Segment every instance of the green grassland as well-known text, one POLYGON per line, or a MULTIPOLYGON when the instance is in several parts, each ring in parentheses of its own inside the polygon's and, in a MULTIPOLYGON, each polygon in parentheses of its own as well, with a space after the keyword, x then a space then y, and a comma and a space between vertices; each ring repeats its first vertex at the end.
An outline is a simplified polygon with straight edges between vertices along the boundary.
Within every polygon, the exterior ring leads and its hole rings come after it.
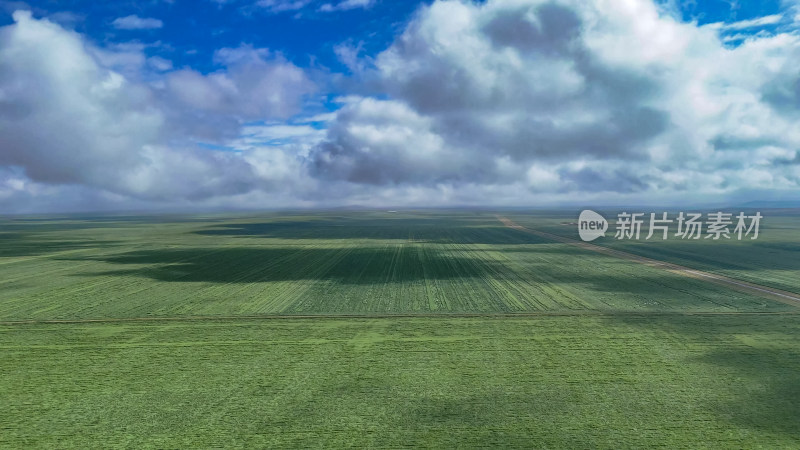
MULTIPOLYGON (((20 217, 0 219, 0 448, 98 447, 259 447, 356 446, 640 448, 795 448, 800 447, 800 308, 507 228, 491 212, 351 212, 170 216, 20 217)), ((596 241, 687 265, 797 291, 800 216, 771 217, 762 229, 763 242, 696 243, 697 247, 668 247, 672 242, 640 244, 596 241)), ((502 213, 523 225, 568 235, 576 230, 560 223, 575 220, 569 213, 502 213)))
POLYGON ((0 255, 0 320, 252 315, 301 314, 506 313, 542 311, 776 311, 791 307, 609 256, 586 251, 504 227, 492 213, 451 214, 422 213, 412 214, 351 213, 344 215, 288 216, 284 215, 229 218, 190 217, 179 220, 132 218, 125 220, 18 220, 1 225, 6 230, 0 255))
POLYGON ((500 446, 588 448, 796 448, 800 443, 800 404, 800 323, 795 315, 633 316, 575 316, 504 318, 299 319, 95 324, 46 324, 0 327, 0 424, 0 445, 11 448, 96 447, 169 448, 327 446, 421 446, 442 448, 500 446))
MULTIPOLYGON (((636 210, 627 212, 647 212, 640 240, 614 239, 617 211, 603 211, 603 215, 609 220, 609 230, 606 238, 596 239, 593 243, 651 258, 670 262, 800 294, 800 210, 768 210, 759 211, 764 217, 761 222, 759 237, 755 241, 745 236, 741 241, 737 239, 719 239, 684 240, 674 237, 678 225, 672 224, 669 239, 665 240, 659 234, 646 241, 650 211, 658 216, 665 211, 636 210)), ((579 240, 576 225, 567 225, 577 221, 577 212, 564 212, 554 211, 529 214, 509 214, 510 218, 525 226, 579 240)), ((741 208, 728 208, 723 211, 737 216, 741 208)), ((668 218, 675 219, 678 212, 671 212, 668 218)), ((714 210, 696 211, 705 214, 718 211, 714 210)), ((754 210, 745 210, 746 214, 755 214, 754 210)))

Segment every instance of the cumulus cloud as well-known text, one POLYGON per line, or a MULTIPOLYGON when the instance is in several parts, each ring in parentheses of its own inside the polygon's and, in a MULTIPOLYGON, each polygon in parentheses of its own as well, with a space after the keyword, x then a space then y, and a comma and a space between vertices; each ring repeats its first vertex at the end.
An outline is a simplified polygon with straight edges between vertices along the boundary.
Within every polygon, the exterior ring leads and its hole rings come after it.
POLYGON ((357 183, 378 184, 407 181, 426 183, 433 182, 437 179, 456 179, 463 173, 468 176, 474 173, 474 166, 479 165, 481 161, 462 158, 451 148, 446 147, 442 137, 432 129, 432 121, 416 112, 403 102, 381 101, 368 98, 351 100, 342 110, 328 132, 331 140, 319 146, 314 155, 313 170, 316 175, 334 179, 340 178, 357 183))
POLYGON ((112 22, 112 26, 118 29, 125 30, 157 29, 162 28, 164 23, 161 20, 153 18, 143 18, 136 15, 130 15, 123 17, 119 17, 112 22))
MULTIPOLYGON (((284 116, 303 99, 288 97, 310 92, 310 82, 291 64, 266 58, 267 52, 250 48, 219 51, 219 57, 230 71, 221 71, 207 76, 193 73, 195 83, 177 88, 170 77, 186 76, 181 72, 173 72, 155 86, 133 80, 109 68, 108 52, 94 48, 77 34, 45 20, 32 19, 30 12, 14 13, 15 24, 0 29, 0 164, 4 168, 5 192, 16 196, 42 185, 83 186, 101 192, 147 200, 188 201, 239 195, 258 189, 269 190, 279 177, 265 175, 271 172, 281 174, 291 158, 268 157, 197 149, 195 144, 204 133, 237 135, 241 118, 284 116), (206 121, 202 131, 193 114, 230 114, 227 122, 206 121), (206 103, 194 104, 185 97, 187 89, 196 89, 191 93, 213 97, 206 103)), ((150 60, 165 71, 169 67, 164 61, 150 60)))
POLYGON ((299 112, 300 106, 298 99, 314 91, 315 87, 302 70, 279 56, 271 59, 269 51, 248 46, 233 49, 229 48, 218 50, 215 55, 215 60, 224 66, 222 70, 206 75, 190 69, 184 69, 169 74, 167 81, 168 86, 177 99, 187 106, 205 112, 209 112, 251 120, 267 117, 277 117, 286 118, 299 112))
MULTIPOLYGON (((800 36, 790 33, 753 37, 734 49, 725 46, 716 29, 682 22, 660 12, 657 5, 648 1, 490 0, 482 4, 443 0, 423 9, 390 48, 376 56, 371 74, 388 98, 363 98, 348 102, 331 125, 327 139, 312 152, 311 172, 323 178, 390 187, 401 186, 522 186, 534 198, 592 192, 646 196, 656 193, 677 196, 689 191, 711 194, 746 189, 797 189, 800 178, 796 160, 800 146, 800 134, 795 126, 800 108, 800 74, 797 65, 800 36)), ((774 23, 778 16, 734 24, 739 29, 774 23)))
MULTIPOLYGON (((170 59, 149 55, 143 43, 98 46, 56 24, 18 11, 14 24, 0 29, 0 206, 28 204, 40 197, 44 209, 52 206, 56 195, 79 208, 86 204, 177 205, 184 204, 256 206, 522 204, 572 202, 674 202, 689 198, 695 200, 795 196, 800 189, 800 35, 783 25, 793 12, 719 26, 685 23, 648 0, 489 0, 485 2, 437 1, 420 9, 394 42, 379 54, 366 54, 362 45, 347 41, 333 49, 352 74, 339 87, 336 112, 305 109, 321 83, 278 53, 244 44, 214 52, 215 70, 202 72, 189 67, 174 68, 170 59), (740 31, 748 36, 732 46, 724 37, 740 31), (773 32, 750 34, 759 27, 779 24, 773 32)), ((274 12, 318 8, 322 2, 261 0, 260 6, 274 12)), ((370 1, 330 2, 331 8, 369 7, 370 1)))

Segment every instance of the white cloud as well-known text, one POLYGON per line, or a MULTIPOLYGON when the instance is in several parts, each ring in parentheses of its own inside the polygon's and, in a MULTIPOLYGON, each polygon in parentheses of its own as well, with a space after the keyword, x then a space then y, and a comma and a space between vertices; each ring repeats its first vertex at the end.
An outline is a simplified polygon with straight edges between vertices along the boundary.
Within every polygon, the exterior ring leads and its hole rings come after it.
POLYGON ((296 123, 312 123, 319 122, 317 123, 325 122, 329 122, 334 120, 337 115, 333 111, 329 113, 325 113, 313 115, 314 116, 305 117, 295 120, 296 123))
POLYGON ((323 12, 327 12, 342 11, 363 8, 369 8, 374 4, 374 0, 343 0, 336 4, 330 3, 326 3, 320 6, 319 10, 323 12))
POLYGON ((171 61, 161 57, 157 56, 153 56, 148 58, 147 59, 147 64, 151 67, 157 71, 162 72, 170 70, 174 67, 171 61))
POLYGON ((263 149, 267 147, 293 147, 293 153, 301 157, 306 155, 310 149, 324 138, 325 131, 306 124, 287 124, 280 122, 263 124, 253 124, 242 127, 239 137, 228 144, 231 148, 241 151, 263 149))
POLYGON ((286 12, 300 11, 313 6, 318 12, 329 12, 344 11, 356 9, 365 9, 371 7, 375 2, 375 0, 341 0, 337 2, 326 2, 321 4, 316 0, 259 0, 254 4, 258 7, 266 11, 274 14, 286 12))
MULTIPOLYGON (((338 111, 308 110, 308 98, 318 89, 307 73, 278 54, 248 45, 217 50, 214 60, 218 69, 209 73, 186 67, 175 69, 167 58, 147 56, 143 45, 132 43, 101 48, 51 22, 16 13, 16 24, 0 28, 0 204, 5 209, 41 208, 131 205, 259 206, 381 205, 516 204, 667 202, 800 196, 800 70, 800 34, 779 27, 775 34, 751 34, 736 47, 727 46, 718 27, 683 23, 646 0, 489 0, 483 3, 438 1, 422 9, 389 48, 374 57, 363 57, 356 44, 339 45, 335 52, 354 74, 343 86, 366 85, 337 97, 338 111)), ((263 0, 260 6, 276 11, 316 7, 322 2, 263 0)), ((749 30, 778 20, 769 17, 758 24, 741 23, 724 31, 749 30)))
POLYGON ((355 183, 378 184, 401 182, 411 180, 422 183, 438 178, 458 178, 461 173, 470 174, 481 161, 466 161, 454 149, 446 147, 442 138, 432 129, 433 121, 419 114, 402 102, 361 98, 352 100, 340 111, 337 121, 332 124, 328 131, 331 141, 319 147, 314 157, 314 173, 322 178, 343 179, 355 183))
POLYGON ((256 2, 256 6, 263 8, 270 12, 275 13, 290 11, 296 11, 304 8, 310 4, 312 0, 260 0, 256 2))
POLYGON ((190 69, 184 69, 170 73, 167 77, 167 85, 174 98, 187 107, 201 111, 225 115, 246 120, 255 120, 267 117, 277 117, 286 118, 301 111, 299 99, 315 90, 315 86, 307 77, 303 70, 288 62, 279 56, 271 57, 267 50, 254 48, 249 45, 233 49, 221 49, 216 52, 215 59, 225 65, 225 69, 206 75, 190 69))
POLYGON ((118 29, 127 30, 154 29, 158 29, 163 27, 163 23, 161 20, 153 18, 144 18, 134 15, 131 15, 123 17, 119 17, 112 22, 112 26, 118 29))
POLYGON ((374 62, 368 59, 361 58, 360 55, 363 49, 363 42, 359 42, 356 46, 349 42, 345 42, 334 46, 334 51, 339 61, 347 67, 353 75, 354 74, 360 75, 374 62))
POLYGON ((533 190, 540 191, 552 191, 553 186, 557 186, 560 185, 561 181, 558 173, 551 169, 544 168, 537 165, 532 165, 526 173, 528 184, 533 190))
MULTIPOLYGON (((95 49, 79 35, 44 20, 34 20, 29 12, 16 12, 14 16, 15 24, 0 28, 0 150, 1 190, 21 201, 37 195, 52 195, 52 186, 62 186, 65 193, 85 195, 94 189, 91 198, 122 196, 150 201, 193 202, 273 188, 274 180, 261 177, 270 161, 282 164, 291 157, 260 159, 256 156, 196 149, 195 144, 204 134, 238 136, 240 117, 274 118, 290 114, 302 96, 312 88, 297 67, 276 59, 264 60, 265 51, 235 49, 226 55, 236 54, 242 58, 226 60, 230 69, 207 76, 196 74, 200 88, 193 93, 210 97, 209 104, 185 104, 178 101, 184 92, 171 89, 168 82, 158 90, 107 67, 120 64, 115 51, 95 49), (66 186, 83 186, 72 190, 66 186)), ((150 59, 150 63, 166 69, 167 61, 150 59)), ((286 172, 284 167, 274 167, 273 171, 286 172)), ((180 71, 167 76, 180 76, 180 71)))
MULTIPOLYGON (((437 2, 422 11, 390 48, 376 57, 373 77, 377 78, 390 100, 361 100, 344 108, 330 128, 327 141, 313 151, 316 175, 370 185, 397 186, 517 186, 540 200, 544 191, 553 199, 576 193, 605 192, 607 197, 678 198, 691 190, 699 196, 772 188, 798 191, 797 161, 789 158, 800 145, 800 134, 794 125, 800 114, 800 93, 795 89, 800 78, 795 63, 800 55, 800 36, 789 33, 754 37, 735 48, 726 48, 714 28, 679 22, 650 2, 489 0, 485 3, 437 2), (377 120, 388 110, 405 111, 386 121, 377 120), (371 101, 369 114, 357 111, 371 101)), ((736 24, 731 28, 744 29, 778 22, 780 15, 736 24)))
POLYGON ((784 17, 782 14, 775 14, 751 19, 728 23, 718 22, 710 24, 704 25, 704 27, 726 31, 733 31, 744 30, 763 27, 777 24, 783 21, 784 17))

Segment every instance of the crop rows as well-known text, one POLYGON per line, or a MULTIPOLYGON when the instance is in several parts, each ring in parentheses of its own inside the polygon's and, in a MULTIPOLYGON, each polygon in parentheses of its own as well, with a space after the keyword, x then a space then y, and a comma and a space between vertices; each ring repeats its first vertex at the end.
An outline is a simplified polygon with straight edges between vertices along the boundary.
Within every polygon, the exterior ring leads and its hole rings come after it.
POLYGON ((61 239, 71 243, 68 249, 52 251, 53 245, 18 244, 14 257, 0 258, 0 319, 7 320, 282 314, 509 313, 539 311, 759 311, 782 310, 790 307, 600 254, 594 254, 503 227, 492 215, 464 216, 430 215, 387 217, 260 217, 226 221, 161 223, 154 225, 138 222, 104 228, 55 230, 51 223, 44 233, 31 224, 29 241, 61 239), (39 250, 24 255, 23 248, 39 250))
MULTIPOLYGON (((758 239, 728 240, 684 240, 674 237, 676 226, 672 226, 669 240, 658 239, 646 240, 648 225, 643 224, 641 240, 614 240, 614 212, 608 212, 605 216, 612 220, 606 239, 597 240, 592 243, 651 258, 715 273, 800 294, 800 217, 779 212, 764 211, 765 218, 762 223, 758 239)), ((534 215, 512 215, 513 219, 519 224, 562 236, 578 239, 577 226, 567 224, 576 221, 575 217, 562 213, 545 218, 534 215)))

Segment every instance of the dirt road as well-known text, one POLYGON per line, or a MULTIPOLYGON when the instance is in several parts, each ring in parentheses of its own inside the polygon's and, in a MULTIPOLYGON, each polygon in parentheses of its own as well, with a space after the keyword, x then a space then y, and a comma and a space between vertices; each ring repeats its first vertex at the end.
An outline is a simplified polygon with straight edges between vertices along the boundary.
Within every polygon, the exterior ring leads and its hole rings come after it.
POLYGON ((504 217, 497 216, 498 220, 508 227, 538 236, 547 239, 628 260, 669 271, 687 277, 704 280, 714 283, 727 286, 737 290, 782 302, 800 308, 800 295, 790 292, 748 282, 667 262, 652 259, 630 253, 612 249, 597 245, 533 229, 524 227, 504 217))

